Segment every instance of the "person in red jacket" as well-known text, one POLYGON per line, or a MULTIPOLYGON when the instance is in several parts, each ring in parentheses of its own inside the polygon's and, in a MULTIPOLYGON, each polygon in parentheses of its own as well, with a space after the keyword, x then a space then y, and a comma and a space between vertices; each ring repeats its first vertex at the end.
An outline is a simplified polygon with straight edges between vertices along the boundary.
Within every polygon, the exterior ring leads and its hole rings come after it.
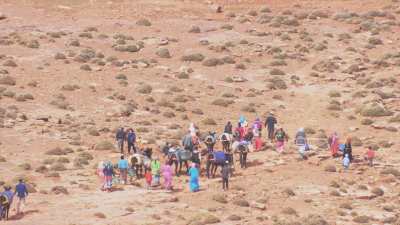
POLYGON ((369 146, 367 151, 366 153, 366 157, 365 157, 368 161, 369 166, 372 167, 373 165, 373 160, 375 157, 375 151, 373 150, 371 146, 369 146))

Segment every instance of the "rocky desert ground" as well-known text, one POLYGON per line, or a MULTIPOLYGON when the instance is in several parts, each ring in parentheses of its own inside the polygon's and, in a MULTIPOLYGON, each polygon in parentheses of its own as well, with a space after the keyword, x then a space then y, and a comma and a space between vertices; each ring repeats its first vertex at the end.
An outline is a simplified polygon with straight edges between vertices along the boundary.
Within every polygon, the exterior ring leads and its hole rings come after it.
POLYGON ((13 209, 6 224, 49 225, 119 224, 158 225, 246 224, 297 225, 400 224, 400 150, 399 134, 400 124, 400 2, 396 0, 295 0, 229 0, 221 1, 183 0, 90 0, 0 0, 0 185, 15 184, 19 177, 25 178, 31 192, 24 216, 15 216, 13 209), (313 155, 306 161, 300 161, 292 139, 285 153, 279 155, 267 141, 264 151, 250 153, 248 170, 236 169, 228 192, 222 192, 220 178, 211 179, 201 178, 201 192, 189 193, 187 177, 174 178, 175 192, 143 189, 143 181, 123 186, 111 193, 102 192, 95 171, 98 162, 105 159, 117 160, 119 156, 114 140, 115 131, 120 125, 135 128, 143 146, 151 146, 157 151, 165 141, 179 141, 191 122, 195 122, 203 133, 212 130, 221 132, 227 120, 235 122, 242 113, 252 122, 257 116, 263 119, 270 110, 276 113, 280 125, 293 137, 298 128, 305 127, 313 146, 313 155), (336 130, 342 140, 352 136, 355 161, 347 172, 343 171, 340 158, 332 159, 325 139, 336 130), (368 145, 376 150, 377 157, 374 167, 370 167, 362 160, 368 145))

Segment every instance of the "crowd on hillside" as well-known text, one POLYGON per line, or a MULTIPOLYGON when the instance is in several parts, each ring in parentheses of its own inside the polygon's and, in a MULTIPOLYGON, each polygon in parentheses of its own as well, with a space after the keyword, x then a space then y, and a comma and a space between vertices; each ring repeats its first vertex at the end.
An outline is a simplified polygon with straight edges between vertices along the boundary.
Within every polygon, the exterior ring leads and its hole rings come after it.
MULTIPOLYGON (((206 135, 201 135, 197 127, 192 122, 189 126, 188 132, 184 136, 181 143, 167 143, 160 150, 163 154, 162 161, 159 156, 154 156, 151 148, 142 148, 137 145, 137 139, 134 131, 131 127, 127 132, 121 127, 116 133, 116 141, 121 154, 120 160, 114 165, 110 161, 100 162, 97 172, 102 180, 102 189, 110 191, 114 182, 126 184, 134 178, 138 179, 145 178, 145 187, 150 188, 161 187, 161 177, 164 181, 163 187, 168 190, 172 190, 173 176, 180 176, 182 167, 187 167, 185 172, 189 177, 189 190, 195 192, 199 190, 199 180, 204 170, 207 178, 214 177, 219 167, 223 190, 229 190, 229 180, 235 164, 234 155, 239 155, 240 168, 247 168, 247 156, 249 152, 256 152, 262 150, 266 142, 272 143, 279 154, 286 151, 289 138, 283 127, 278 126, 278 120, 271 111, 263 123, 260 118, 256 118, 253 123, 249 123, 244 116, 240 116, 235 128, 231 122, 227 122, 221 135, 217 136, 216 132, 210 132, 206 135), (265 127, 267 136, 263 139, 262 132, 265 127), (222 149, 214 148, 219 141, 222 149)), ((351 138, 347 138, 345 143, 340 143, 339 135, 335 132, 327 139, 332 157, 342 156, 343 166, 346 171, 353 160, 351 138)), ((304 128, 299 128, 294 137, 294 142, 301 160, 307 160, 311 148, 304 128)), ((375 152, 370 146, 366 154, 366 158, 372 167, 375 156, 375 152)))

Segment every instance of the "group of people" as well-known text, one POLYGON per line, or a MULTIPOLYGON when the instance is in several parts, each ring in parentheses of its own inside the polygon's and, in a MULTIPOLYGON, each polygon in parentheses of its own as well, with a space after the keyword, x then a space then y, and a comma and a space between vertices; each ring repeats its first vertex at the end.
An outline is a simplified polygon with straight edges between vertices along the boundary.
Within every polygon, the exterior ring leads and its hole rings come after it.
MULTIPOLYGON (((136 176, 136 179, 145 178, 145 187, 152 188, 161 186, 161 178, 163 178, 163 188, 169 190, 173 190, 173 176, 179 176, 183 165, 186 165, 186 174, 190 176, 189 183, 189 189, 194 192, 198 191, 200 187, 199 180, 202 172, 201 168, 202 160, 205 160, 205 169, 207 178, 214 177, 217 167, 221 168, 222 189, 227 190, 229 187, 229 177, 231 176, 234 165, 234 153, 239 153, 239 159, 241 168, 247 168, 247 153, 253 151, 260 151, 264 145, 264 141, 262 137, 262 131, 264 127, 267 131, 266 140, 275 145, 275 148, 278 153, 283 153, 289 140, 289 137, 282 127, 277 126, 278 121, 274 114, 270 112, 264 123, 257 117, 251 125, 244 116, 240 116, 235 128, 230 121, 226 123, 223 133, 218 137, 215 132, 209 132, 207 136, 201 138, 198 128, 192 122, 189 126, 188 133, 184 135, 182 142, 173 144, 167 143, 162 149, 164 156, 162 164, 158 156, 153 157, 151 148, 140 149, 136 144, 136 135, 132 128, 125 132, 124 128, 117 129, 116 138, 117 144, 122 154, 118 163, 114 165, 109 161, 99 163, 98 173, 103 179, 102 190, 110 191, 113 183, 118 182, 124 184, 128 184, 128 175, 132 182, 132 177, 136 176), (213 149, 219 140, 223 150, 213 149), (124 155, 124 143, 127 142, 127 155, 124 155), (175 171, 171 168, 175 165, 175 171), (203 143, 205 148, 200 147, 203 143)), ((333 133, 328 140, 331 152, 333 157, 337 157, 342 151, 343 159, 343 164, 346 169, 348 168, 353 159, 351 143, 351 139, 349 137, 344 144, 340 144, 337 133, 333 133)), ((300 128, 296 133, 294 141, 301 159, 306 160, 310 149, 309 142, 304 128, 300 128)), ((371 147, 369 148, 366 156, 372 167, 375 154, 371 147)))
MULTIPOLYGON (((344 144, 341 144, 337 132, 334 132, 328 139, 329 146, 331 153, 332 157, 336 158, 342 155, 342 160, 343 166, 345 170, 349 169, 350 165, 353 161, 354 160, 352 150, 352 141, 350 137, 347 137, 344 144)), ((374 164, 375 152, 372 146, 368 146, 367 150, 366 151, 364 159, 368 161, 368 164, 371 168, 374 164)))
POLYGON ((15 186, 15 190, 12 190, 11 186, 8 185, 4 186, 4 192, 0 193, 0 220, 4 219, 7 220, 8 218, 10 208, 11 209, 15 199, 16 199, 16 205, 15 207, 17 216, 18 215, 23 214, 23 209, 25 205, 26 199, 28 196, 28 189, 23 179, 20 179, 18 184, 15 186))

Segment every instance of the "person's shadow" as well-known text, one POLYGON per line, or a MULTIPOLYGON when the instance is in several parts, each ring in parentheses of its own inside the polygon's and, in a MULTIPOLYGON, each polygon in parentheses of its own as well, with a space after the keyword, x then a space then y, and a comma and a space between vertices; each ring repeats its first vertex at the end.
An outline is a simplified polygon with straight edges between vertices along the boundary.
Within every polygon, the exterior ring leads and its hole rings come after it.
POLYGON ((38 210, 27 210, 29 211, 25 211, 24 213, 17 214, 9 217, 9 220, 19 220, 23 218, 24 218, 24 216, 31 214, 37 213, 40 211, 38 210))

